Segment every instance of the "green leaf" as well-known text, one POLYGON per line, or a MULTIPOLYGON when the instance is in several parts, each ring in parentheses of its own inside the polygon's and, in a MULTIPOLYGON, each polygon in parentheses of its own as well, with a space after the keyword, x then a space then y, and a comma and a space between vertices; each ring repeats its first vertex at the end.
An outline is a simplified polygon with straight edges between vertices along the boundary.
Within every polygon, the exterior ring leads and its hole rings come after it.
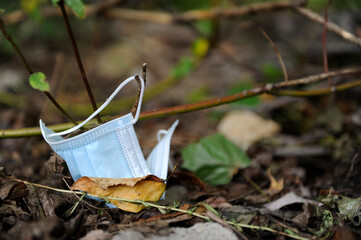
POLYGON ((247 168, 251 163, 247 155, 240 149, 222 135, 220 134, 216 134, 202 139, 199 143, 191 144, 181 151, 184 162, 182 167, 194 172, 199 178, 206 182, 216 185, 226 184, 230 182, 234 174, 237 172, 239 168, 247 168))
POLYGON ((5 10, 4 9, 0 9, 0 16, 5 13, 5 10))
POLYGON ((190 74, 191 72, 194 68, 194 62, 191 58, 187 57, 182 57, 178 63, 174 68, 172 74, 173 77, 176 78, 183 78, 190 74))
MULTIPOLYGON (((252 79, 246 78, 244 78, 240 80, 242 81, 233 85, 228 89, 228 93, 229 95, 234 94, 247 90, 249 90, 255 87, 254 83, 253 83, 252 79)), ((232 103, 234 105, 241 105, 251 107, 258 105, 260 103, 260 99, 259 96, 253 96, 255 97, 251 97, 232 103)))
POLYGON ((284 77, 281 69, 272 63, 268 62, 264 62, 261 66, 261 71, 265 78, 267 83, 273 83, 277 82, 282 81, 284 77))
POLYGON ((85 18, 85 10, 84 5, 82 1, 83 0, 65 0, 65 2, 74 12, 77 17, 83 19, 81 18, 85 18))
POLYGON ((208 51, 210 45, 209 41, 205 38, 198 38, 200 39, 196 39, 193 43, 193 47, 192 45, 193 52, 196 56, 200 58, 205 56, 208 51))
POLYGON ((319 198, 319 201, 331 208, 336 208, 343 217, 345 219, 347 219, 352 222, 354 226, 359 226, 361 223, 361 198, 359 198, 355 199, 340 195, 332 194, 327 195, 327 196, 319 198))
POLYGON ((29 80, 30 85, 35 89, 42 91, 49 91, 49 84, 45 81, 46 77, 44 73, 40 72, 38 72, 30 75, 29 80))
POLYGON ((198 30, 199 31, 204 35, 208 37, 212 36, 214 31, 213 27, 212 22, 211 20, 202 20, 195 22, 194 25, 198 30))
POLYGON ((53 5, 56 6, 58 6, 58 2, 61 0, 51 0, 53 5))

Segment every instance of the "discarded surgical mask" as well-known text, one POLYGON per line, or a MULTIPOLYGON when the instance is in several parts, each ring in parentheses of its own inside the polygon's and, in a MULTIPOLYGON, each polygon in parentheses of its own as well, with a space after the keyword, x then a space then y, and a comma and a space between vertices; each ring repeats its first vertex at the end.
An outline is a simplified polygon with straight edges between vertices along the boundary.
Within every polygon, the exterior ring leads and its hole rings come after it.
POLYGON ((66 162, 74 181, 83 176, 93 177, 114 178, 132 178, 141 177, 152 174, 162 179, 166 179, 167 175, 171 137, 178 123, 177 119, 168 130, 160 130, 158 133, 158 143, 152 151, 146 162, 145 160, 133 127, 139 117, 144 90, 144 81, 140 77, 141 89, 138 107, 134 119, 131 113, 103 124, 71 138, 65 139, 60 136, 71 133, 79 129, 104 109, 124 86, 135 79, 134 75, 122 82, 101 107, 90 116, 83 122, 76 126, 63 132, 55 133, 50 129, 40 120, 40 126, 43 137, 55 152, 63 158, 66 162))

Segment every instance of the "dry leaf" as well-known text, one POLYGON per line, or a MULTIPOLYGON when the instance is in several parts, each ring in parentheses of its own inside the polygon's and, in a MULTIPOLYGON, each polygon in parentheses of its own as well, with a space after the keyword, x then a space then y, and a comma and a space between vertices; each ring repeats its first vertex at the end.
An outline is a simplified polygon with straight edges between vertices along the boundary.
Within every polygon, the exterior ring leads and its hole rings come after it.
POLYGON ((270 187, 264 192, 271 197, 275 196, 277 194, 281 191, 283 190, 284 186, 284 179, 282 178, 278 181, 272 176, 271 171, 269 168, 267 171, 267 175, 270 181, 270 187))
MULTIPOLYGON (((165 190, 165 183, 160 179, 152 175, 147 176, 138 178, 128 178, 118 179, 104 178, 86 177, 82 177, 75 182, 71 188, 73 190, 79 190, 87 192, 91 194, 107 197, 112 197, 131 200, 158 201, 162 195, 165 190)), ((110 203, 125 211, 136 213, 140 212, 140 211, 146 207, 140 204, 136 204, 114 200, 109 199, 110 203)))
POLYGON ((270 137, 280 132, 281 128, 277 123, 271 120, 266 120, 254 112, 248 111, 235 110, 230 112, 222 119, 217 128, 219 132, 223 134, 227 138, 244 150, 254 143, 266 137, 270 137))

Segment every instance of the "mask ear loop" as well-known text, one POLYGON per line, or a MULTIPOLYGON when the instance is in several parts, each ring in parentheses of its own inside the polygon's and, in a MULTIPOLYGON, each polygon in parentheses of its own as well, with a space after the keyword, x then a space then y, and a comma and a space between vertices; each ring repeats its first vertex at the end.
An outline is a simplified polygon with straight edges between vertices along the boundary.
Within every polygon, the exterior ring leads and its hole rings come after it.
MULTIPOLYGON (((92 114, 85 120, 81 123, 74 127, 64 131, 56 133, 50 134, 48 137, 60 136, 71 133, 79 129, 92 119, 106 107, 113 99, 124 86, 135 79, 135 75, 127 79, 120 84, 116 89, 102 105, 92 114)), ((144 93, 144 85, 145 87, 144 80, 140 77, 139 77, 141 84, 141 89, 140 98, 137 110, 134 118, 132 122, 132 124, 134 124, 138 121, 140 113, 141 106, 144 93)))
POLYGON ((163 130, 159 130, 157 133, 157 139, 159 143, 162 139, 162 135, 165 135, 169 132, 167 130, 161 129, 163 130))

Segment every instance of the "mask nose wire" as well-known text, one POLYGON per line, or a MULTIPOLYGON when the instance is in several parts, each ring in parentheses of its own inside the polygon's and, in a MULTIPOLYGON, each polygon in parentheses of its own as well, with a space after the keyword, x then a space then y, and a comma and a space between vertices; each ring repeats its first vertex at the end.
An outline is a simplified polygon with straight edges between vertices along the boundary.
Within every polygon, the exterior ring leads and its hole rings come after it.
MULTIPOLYGON (((135 76, 132 76, 122 82, 116 89, 102 105, 92 114, 85 120, 81 123, 74 127, 64 131, 56 133, 50 134, 48 137, 60 136, 71 133, 79 129, 92 119, 104 109, 113 99, 124 86, 135 79, 135 76)), ((140 98, 138 106, 135 117, 132 122, 132 124, 134 124, 138 121, 144 93, 144 85, 145 87, 144 80, 140 77, 139 77, 141 84, 141 89, 140 98)))

